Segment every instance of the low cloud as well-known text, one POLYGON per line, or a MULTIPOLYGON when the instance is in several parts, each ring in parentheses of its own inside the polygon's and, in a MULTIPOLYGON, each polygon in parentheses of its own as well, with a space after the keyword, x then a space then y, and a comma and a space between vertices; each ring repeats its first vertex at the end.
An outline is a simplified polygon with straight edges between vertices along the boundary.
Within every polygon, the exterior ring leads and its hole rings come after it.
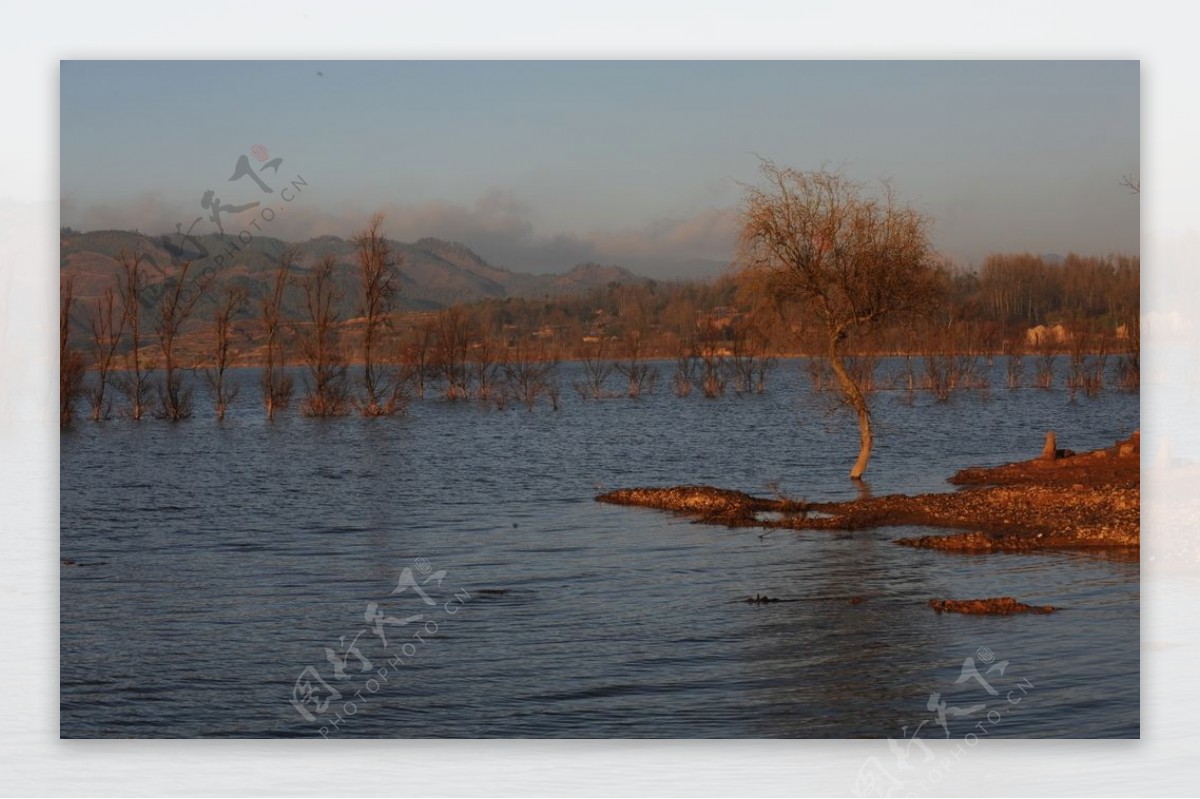
MULTIPOLYGON (((533 209, 511 192, 491 191, 469 205, 441 202, 414 204, 392 203, 370 208, 346 207, 334 213, 296 203, 279 209, 271 223, 257 222, 263 234, 290 241, 301 241, 319 235, 349 236, 362 227, 374 212, 383 212, 386 235, 397 240, 411 241, 428 236, 462 243, 493 264, 524 272, 563 272, 580 263, 592 261, 619 265, 656 278, 706 276, 720 270, 730 260, 737 235, 738 212, 733 208, 710 208, 685 217, 659 219, 633 229, 547 232, 535 230, 533 209)), ((61 223, 81 230, 127 229, 156 234, 189 228, 197 217, 202 217, 194 231, 212 232, 216 229, 204 210, 173 205, 157 194, 146 194, 130 202, 83 206, 68 197, 62 200, 61 223)), ((224 216, 225 232, 235 233, 246 228, 255 210, 224 216)))

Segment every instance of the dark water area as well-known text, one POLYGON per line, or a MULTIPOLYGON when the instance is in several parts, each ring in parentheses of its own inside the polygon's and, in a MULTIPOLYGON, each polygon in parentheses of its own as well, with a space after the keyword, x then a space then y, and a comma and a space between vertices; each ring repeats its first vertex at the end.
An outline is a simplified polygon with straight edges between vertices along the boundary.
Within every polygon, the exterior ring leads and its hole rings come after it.
MULTIPOLYGON (((990 737, 1136 737, 1139 733, 1139 563, 1091 555, 1059 554, 967 556, 895 546, 896 537, 939 532, 914 527, 843 533, 753 530, 701 525, 658 511, 597 504, 595 493, 622 487, 705 483, 767 495, 773 490, 814 501, 853 498, 858 492, 846 476, 858 447, 854 422, 814 396, 802 361, 785 361, 770 377, 766 394, 675 397, 667 364, 653 396, 583 401, 568 388, 578 365, 562 365, 563 408, 488 410, 475 403, 417 399, 403 418, 307 420, 293 410, 267 424, 252 370, 236 373, 244 388, 226 420, 216 423, 202 387, 191 421, 79 421, 61 437, 61 556, 74 562, 61 570, 61 732, 64 737, 886 737, 960 737, 983 723, 990 737), (928 599, 999 596, 1064 608, 1049 616, 975 617, 935 614, 928 599), (740 601, 757 593, 786 600, 762 606, 740 601)), ((1139 395, 1110 391, 1072 401, 1064 390, 1006 390, 1002 360, 996 360, 990 393, 960 392, 943 404, 924 393, 880 392, 875 400, 879 434, 867 481, 873 494, 954 490, 945 480, 958 468, 1032 458, 1051 428, 1062 446, 1080 450, 1109 445, 1139 426, 1139 395)))

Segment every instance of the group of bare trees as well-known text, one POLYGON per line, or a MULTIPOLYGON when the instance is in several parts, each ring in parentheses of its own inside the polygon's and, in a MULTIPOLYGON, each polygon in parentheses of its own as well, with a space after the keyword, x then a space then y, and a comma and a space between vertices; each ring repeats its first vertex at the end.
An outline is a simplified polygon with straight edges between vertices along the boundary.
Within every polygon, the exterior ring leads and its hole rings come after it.
MULTIPOLYGON (((296 250, 284 251, 252 314, 259 348, 262 403, 269 419, 290 405, 295 392, 288 359, 296 356, 305 376, 301 412, 309 416, 388 416, 403 412, 411 393, 424 397, 432 388, 451 401, 473 399, 502 409, 512 403, 559 405, 558 367, 566 342, 575 342, 582 375, 572 385, 583 399, 651 394, 660 376, 650 357, 674 357, 671 385, 677 395, 762 392, 777 357, 786 352, 815 352, 811 372, 816 388, 834 390, 857 418, 860 446, 850 477, 862 478, 872 453, 874 433, 869 397, 875 390, 881 353, 905 355, 904 387, 910 396, 920 385, 942 401, 960 389, 991 390, 987 368, 995 354, 1007 356, 1006 386, 1023 388, 1026 355, 1033 359, 1033 386, 1051 388, 1058 357, 1068 358, 1067 390, 1092 394, 1103 388, 1112 354, 1119 388, 1138 388, 1138 259, 1066 257, 1061 263, 1030 255, 989 257, 979 275, 957 271, 935 255, 929 240, 930 219, 902 202, 887 183, 873 190, 834 171, 797 171, 762 161, 763 186, 745 190, 736 275, 704 283, 612 285, 576 297, 490 300, 431 313, 399 328, 396 310, 399 258, 383 235, 378 215, 354 239, 358 268, 350 274, 330 256, 305 268, 296 250), (1028 340, 1029 324, 1049 324, 1070 318, 1069 333, 1028 340), (915 352, 924 360, 920 379, 913 368, 915 352), (357 296, 349 317, 345 309, 351 292, 357 296)), ((180 353, 180 336, 208 295, 208 279, 189 279, 189 263, 175 270, 152 302, 146 297, 142 255, 123 252, 116 281, 88 311, 93 381, 88 385, 84 359, 70 347, 75 285, 63 280, 61 311, 61 414, 64 425, 72 419, 77 398, 87 396, 93 420, 110 416, 114 388, 135 420, 149 409, 174 422, 192 415, 192 393, 180 353)), ((238 324, 252 304, 247 288, 231 285, 209 300, 211 343, 205 374, 219 419, 237 396, 228 371, 238 361, 238 324)))
MULTIPOLYGON (((186 364, 179 344, 189 322, 203 303, 212 307, 207 327, 212 344, 205 356, 191 355, 193 362, 208 362, 202 373, 211 390, 216 418, 224 418, 240 387, 229 375, 238 358, 238 323, 252 305, 248 287, 231 283, 212 295, 213 275, 190 279, 191 262, 182 263, 166 280, 153 301, 148 294, 144 253, 120 251, 114 287, 107 287, 86 315, 93 375, 89 385, 85 357, 69 345, 75 308, 75 282, 68 278, 62 282, 60 317, 60 413, 63 425, 72 422, 77 398, 87 397, 93 421, 109 418, 113 412, 112 388, 125 399, 125 411, 132 420, 141 420, 149 410, 160 418, 179 422, 194 414, 193 389, 185 376, 200 367, 186 364)), ((291 404, 295 384, 288 370, 288 349, 296 348, 304 368, 305 389, 301 411, 315 417, 340 416, 356 407, 364 416, 386 416, 404 411, 408 376, 394 347, 390 353, 398 278, 398 260, 381 232, 382 218, 377 216, 356 238, 359 295, 355 322, 359 324, 362 365, 357 393, 352 385, 342 306, 345 296, 338 280, 338 263, 328 256, 307 270, 301 269, 299 253, 293 248, 284 251, 258 305, 256 320, 263 334, 261 388, 263 406, 269 419, 291 404), (301 294, 302 318, 288 318, 289 294, 301 294)))
POLYGON ((623 340, 616 337, 596 336, 582 342, 576 353, 576 359, 580 365, 583 376, 572 383, 581 398, 594 400, 609 397, 625 396, 633 399, 652 394, 656 388, 660 373, 657 367, 648 361, 645 351, 643 334, 635 329, 623 340))
POLYGON ((560 391, 558 376, 562 350, 555 342, 532 331, 504 331, 469 313, 463 306, 453 306, 418 319, 398 340, 406 370, 404 380, 418 397, 424 397, 431 391, 438 392, 446 400, 454 402, 474 399, 485 405, 502 409, 521 402, 530 408, 543 397, 555 408, 559 407, 560 391))
POLYGON ((76 399, 84 393, 85 364, 82 356, 70 348, 69 343, 71 316, 74 299, 74 281, 68 277, 61 285, 60 296, 60 424, 65 425, 70 423, 74 416, 74 406, 76 399))
POLYGON ((87 378, 87 363, 82 353, 69 346, 75 307, 75 283, 70 277, 62 281, 60 311, 60 405, 62 425, 74 419, 76 400, 82 396, 88 403, 91 420, 109 419, 113 411, 112 388, 125 398, 129 417, 138 421, 150 410, 161 418, 177 421, 189 417, 192 411, 192 391, 185 383, 176 345, 181 331, 203 294, 206 283, 188 280, 189 264, 185 263, 167 283, 155 304, 145 302, 144 256, 126 251, 119 254, 115 286, 106 287, 92 308, 86 309, 88 338, 93 375, 90 383, 87 378), (145 341, 147 309, 155 347, 145 341), (153 358, 161 356, 163 376, 156 380, 157 366, 153 358), (129 340, 122 357, 121 344, 129 340))
POLYGON ((694 388, 707 398, 723 396, 730 387, 738 395, 766 392, 766 378, 777 365, 778 361, 768 338, 762 331, 751 314, 721 327, 705 319, 693 336, 678 342, 675 353, 672 386, 677 396, 689 396, 694 388))

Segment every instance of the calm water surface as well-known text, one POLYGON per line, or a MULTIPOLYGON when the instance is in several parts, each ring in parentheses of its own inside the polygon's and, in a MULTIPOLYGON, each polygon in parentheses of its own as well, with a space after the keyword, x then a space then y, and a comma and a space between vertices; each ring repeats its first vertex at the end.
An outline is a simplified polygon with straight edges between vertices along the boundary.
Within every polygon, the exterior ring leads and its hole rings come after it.
MULTIPOLYGON (((772 482, 788 495, 824 501, 856 496, 846 474, 857 449, 852 419, 826 414, 799 361, 787 361, 773 374, 765 395, 677 398, 667 389, 668 367, 652 397, 582 402, 568 389, 575 365, 563 366, 563 409, 484 411, 477 404, 419 400, 402 419, 263 420, 252 371, 238 374, 247 386, 224 423, 213 421, 204 390, 197 390, 197 418, 175 425, 156 420, 77 423, 61 440, 61 556, 77 563, 61 571, 61 729, 63 737, 493 737, 899 737, 923 724, 922 737, 962 736, 997 711, 992 737, 1136 737, 1139 733, 1139 564, 1101 557, 1064 554, 965 556, 896 547, 894 538, 930 532, 916 527, 841 534, 751 530, 699 525, 656 511, 596 504, 595 493, 620 487, 705 483, 766 494, 772 482), (998 595, 1065 608, 1052 616, 981 618, 937 615, 925 605, 930 598, 998 595), (328 706, 304 703, 312 722, 291 704, 302 676, 328 706), (741 598, 760 593, 790 601, 749 606, 741 598), (346 662, 340 679, 325 649, 346 662), (406 573, 424 593, 398 587, 406 573)), ((985 398, 972 391, 941 405, 919 393, 911 406, 895 391, 877 396, 878 444, 868 475, 874 494, 952 489, 944 479, 960 467, 1023 459, 1039 452, 1045 430, 1055 429, 1061 445, 1080 450, 1110 444, 1139 426, 1138 395, 1112 392, 1071 402, 1064 391, 995 389, 985 398)), ((1003 363, 996 362, 992 383, 1003 386, 1003 363)))

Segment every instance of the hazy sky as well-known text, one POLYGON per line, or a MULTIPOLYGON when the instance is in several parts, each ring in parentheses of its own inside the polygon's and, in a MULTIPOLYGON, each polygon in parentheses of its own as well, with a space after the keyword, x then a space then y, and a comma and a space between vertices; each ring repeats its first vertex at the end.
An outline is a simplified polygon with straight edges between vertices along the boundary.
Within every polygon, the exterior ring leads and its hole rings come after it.
POLYGON ((384 210, 388 235, 405 240, 431 235, 463 242, 494 263, 523 271, 563 271, 584 260, 617 263, 658 277, 708 273, 731 257, 743 184, 757 180, 758 155, 795 168, 839 167, 856 180, 890 179, 903 197, 933 217, 935 246, 963 264, 976 263, 990 251, 1110 253, 1139 251, 1138 201, 1119 185, 1123 176, 1139 174, 1139 65, 1131 62, 83 62, 61 63, 61 158, 62 224, 83 229, 118 227, 159 234, 195 224, 194 233, 217 231, 201 199, 210 189, 223 206, 261 202, 258 208, 221 214, 225 232, 235 234, 257 218, 262 233, 294 240, 322 233, 349 235, 376 210, 384 210), (241 156, 272 193, 266 194, 248 174, 230 181, 241 156), (280 191, 299 176, 308 184, 284 203, 280 191), (270 223, 259 216, 265 207, 275 212, 270 223))

